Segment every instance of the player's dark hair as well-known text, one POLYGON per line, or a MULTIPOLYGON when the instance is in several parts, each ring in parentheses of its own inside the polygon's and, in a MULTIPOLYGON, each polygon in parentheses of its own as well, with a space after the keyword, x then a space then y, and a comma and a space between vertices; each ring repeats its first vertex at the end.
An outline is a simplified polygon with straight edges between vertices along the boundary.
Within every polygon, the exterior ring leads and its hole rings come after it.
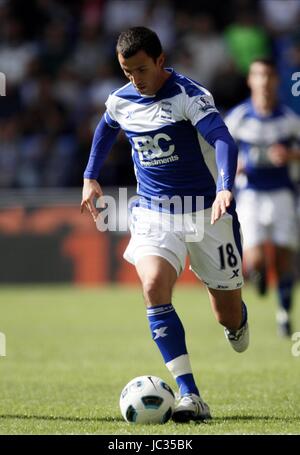
POLYGON ((145 27, 137 26, 138 27, 133 27, 121 33, 118 38, 116 49, 117 54, 121 54, 125 58, 129 58, 135 55, 138 51, 143 51, 150 57, 155 61, 159 57, 162 52, 162 46, 157 34, 153 31, 145 27))
POLYGON ((277 72, 277 68, 275 60, 271 57, 262 57, 260 58, 254 58, 256 59, 252 60, 251 65, 255 63, 260 63, 269 67, 275 72, 277 72))

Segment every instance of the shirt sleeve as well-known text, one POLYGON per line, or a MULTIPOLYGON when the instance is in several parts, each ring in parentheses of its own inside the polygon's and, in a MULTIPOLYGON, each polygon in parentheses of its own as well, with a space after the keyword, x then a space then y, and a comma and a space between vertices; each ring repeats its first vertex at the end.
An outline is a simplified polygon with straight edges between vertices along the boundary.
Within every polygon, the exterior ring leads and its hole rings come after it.
POLYGON ((107 110, 102 117, 99 123, 96 128, 93 139, 89 158, 87 166, 84 173, 84 178, 94 179, 98 178, 101 167, 107 156, 112 146, 116 139, 118 133, 120 129, 120 127, 116 121, 112 119, 107 110))
POLYGON ((201 89, 193 86, 186 88, 185 113, 185 117, 190 121, 194 127, 199 121, 207 116, 212 113, 218 113, 218 110, 216 109, 212 95, 205 88, 205 92, 203 92, 203 88, 201 89))
POLYGON ((211 146, 215 148, 216 163, 218 168, 217 191, 227 190, 231 191, 233 187, 237 168, 238 149, 224 122, 219 114, 213 113, 201 120, 196 125, 197 130, 211 146))
POLYGON ((113 127, 119 126, 116 116, 117 108, 117 99, 113 94, 113 92, 112 92, 105 103, 106 109, 106 113, 103 115, 107 116, 108 120, 108 124, 113 127))

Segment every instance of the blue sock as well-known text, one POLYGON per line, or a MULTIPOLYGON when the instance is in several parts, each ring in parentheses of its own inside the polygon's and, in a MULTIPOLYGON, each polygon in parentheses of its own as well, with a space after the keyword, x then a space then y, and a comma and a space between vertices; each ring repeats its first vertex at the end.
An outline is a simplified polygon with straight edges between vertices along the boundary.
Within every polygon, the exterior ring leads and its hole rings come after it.
POLYGON ((242 301, 242 319, 240 327, 241 329, 244 326, 247 321, 248 317, 247 308, 246 304, 242 301))
POLYGON ((288 312, 290 311, 292 303, 292 297, 293 279, 291 275, 286 275, 279 279, 278 286, 278 290, 279 304, 281 308, 288 312))
POLYGON ((162 355, 167 367, 176 380, 181 395, 188 393, 193 393, 199 395, 198 389, 195 383, 190 364, 185 341, 185 334, 183 326, 172 304, 151 307, 147 309, 147 315, 153 340, 155 341, 162 355))

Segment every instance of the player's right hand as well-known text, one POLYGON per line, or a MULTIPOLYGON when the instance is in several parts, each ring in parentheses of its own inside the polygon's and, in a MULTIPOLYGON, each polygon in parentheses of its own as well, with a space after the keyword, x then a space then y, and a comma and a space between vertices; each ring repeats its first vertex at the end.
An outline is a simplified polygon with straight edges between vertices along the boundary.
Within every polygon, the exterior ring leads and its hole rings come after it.
POLYGON ((96 197, 100 198, 100 206, 105 204, 101 204, 101 198, 103 194, 102 190, 97 180, 91 179, 86 179, 85 177, 84 181, 82 193, 81 209, 81 213, 83 213, 85 207, 88 209, 92 216, 94 221, 96 222, 98 217, 99 213, 95 205, 94 201, 96 197))

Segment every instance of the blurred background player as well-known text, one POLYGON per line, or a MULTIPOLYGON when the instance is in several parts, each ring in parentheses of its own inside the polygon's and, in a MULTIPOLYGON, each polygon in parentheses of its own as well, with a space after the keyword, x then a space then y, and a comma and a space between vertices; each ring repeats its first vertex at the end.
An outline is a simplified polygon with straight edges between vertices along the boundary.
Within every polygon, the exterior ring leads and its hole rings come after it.
MULTIPOLYGON (((241 242, 238 222, 231 190, 234 183, 237 161, 237 148, 214 104, 212 96, 204 87, 169 68, 164 68, 165 58, 160 41, 156 33, 145 27, 133 27, 120 34, 116 48, 120 66, 130 83, 111 93, 106 103, 106 110, 95 131, 90 157, 85 173, 81 208, 87 207, 96 222, 99 213, 94 204, 94 198, 103 195, 102 190, 97 180, 102 164, 110 150, 120 129, 124 130, 132 146, 132 156, 138 184, 137 193, 142 197, 132 210, 131 240, 124 254, 125 259, 134 265, 142 284, 150 330, 168 368, 176 380, 181 395, 173 415, 175 421, 203 420, 210 417, 209 407, 200 396, 192 371, 186 346, 184 328, 171 302, 174 285, 185 266, 186 255, 189 255, 193 272, 205 283, 216 319, 224 326, 225 335, 235 351, 242 352, 248 348, 249 338, 246 305, 242 302, 241 289, 243 282, 241 264, 241 242), (176 214, 196 212, 196 198, 201 195, 204 199, 204 237, 199 241, 186 241, 184 226, 181 231, 167 230, 163 227, 159 210, 166 208, 167 204, 160 205, 161 201, 167 201, 175 196, 185 203, 184 196, 191 196, 192 207, 181 206, 176 214)), ((169 204, 169 218, 175 220, 169 204)))
POLYGON ((298 240, 295 193, 289 171, 291 163, 300 160, 299 142, 300 138, 300 118, 289 108, 279 102, 278 95, 279 78, 273 61, 267 58, 254 60, 250 66, 247 82, 251 92, 251 97, 231 111, 226 118, 226 123, 239 148, 239 158, 238 171, 239 177, 244 176, 239 188, 237 209, 241 223, 244 240, 244 259, 249 276, 255 283, 260 294, 265 295, 267 288, 265 242, 271 242, 274 248, 274 266, 277 276, 277 287, 279 306, 277 317, 279 333, 288 337, 291 333, 290 313, 292 305, 292 291, 294 279, 293 254, 298 245, 298 240))

